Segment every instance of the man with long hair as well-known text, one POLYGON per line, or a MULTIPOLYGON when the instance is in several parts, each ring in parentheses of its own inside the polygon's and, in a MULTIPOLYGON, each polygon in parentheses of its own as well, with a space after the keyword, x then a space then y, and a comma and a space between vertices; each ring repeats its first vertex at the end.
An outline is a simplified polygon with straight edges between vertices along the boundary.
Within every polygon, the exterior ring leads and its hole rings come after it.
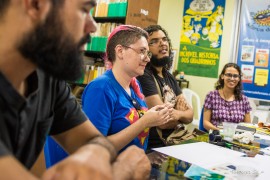
POLYGON ((171 42, 166 31, 161 26, 157 25, 152 25, 144 29, 149 33, 149 37, 148 41, 149 49, 152 53, 152 56, 147 66, 143 75, 138 77, 138 79, 141 84, 147 105, 150 108, 156 105, 164 104, 167 98, 165 94, 169 94, 169 102, 175 106, 176 99, 182 102, 183 110, 178 110, 174 108, 170 115, 172 119, 171 121, 167 123, 156 128, 151 128, 149 138, 148 149, 164 146, 163 142, 158 134, 157 130, 161 129, 163 138, 166 139, 173 131, 176 126, 181 123, 188 124, 193 120, 193 111, 190 105, 189 106, 182 94, 181 90, 174 77, 170 74, 169 70, 172 64, 172 60, 171 53, 172 49, 171 42))

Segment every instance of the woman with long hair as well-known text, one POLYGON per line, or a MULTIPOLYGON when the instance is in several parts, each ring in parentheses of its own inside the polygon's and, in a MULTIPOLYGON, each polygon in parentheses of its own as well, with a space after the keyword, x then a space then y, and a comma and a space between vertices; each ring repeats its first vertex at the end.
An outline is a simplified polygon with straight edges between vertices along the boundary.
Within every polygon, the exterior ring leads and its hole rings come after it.
POLYGON ((222 124, 222 122, 231 122, 235 123, 246 122, 250 122, 250 111, 252 110, 247 97, 243 94, 242 89, 241 79, 242 75, 240 67, 234 63, 227 63, 224 67, 215 86, 215 90, 208 93, 206 97, 204 105, 204 109, 203 124, 205 129, 210 130, 210 129, 215 130, 219 130, 218 126, 222 124))

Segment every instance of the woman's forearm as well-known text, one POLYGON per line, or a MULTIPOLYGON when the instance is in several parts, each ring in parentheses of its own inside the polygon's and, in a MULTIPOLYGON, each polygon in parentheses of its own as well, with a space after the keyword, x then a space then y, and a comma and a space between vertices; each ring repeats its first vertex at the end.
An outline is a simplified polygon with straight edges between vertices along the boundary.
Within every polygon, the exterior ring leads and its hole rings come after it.
POLYGON ((141 119, 127 127, 119 132, 115 134, 108 136, 108 138, 112 143, 115 147, 117 151, 121 150, 124 147, 140 134, 142 131, 146 130, 145 127, 144 123, 143 123, 142 119, 141 119))

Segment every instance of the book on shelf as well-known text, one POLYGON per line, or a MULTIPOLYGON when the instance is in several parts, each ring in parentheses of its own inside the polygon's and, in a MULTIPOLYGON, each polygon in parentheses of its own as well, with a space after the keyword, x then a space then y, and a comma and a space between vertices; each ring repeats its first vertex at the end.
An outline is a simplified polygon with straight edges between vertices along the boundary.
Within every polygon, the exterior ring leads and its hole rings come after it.
POLYGON ((83 84, 85 85, 89 83, 96 78, 101 75, 105 72, 105 67, 98 67, 87 65, 85 65, 85 68, 84 73, 81 79, 78 80, 74 83, 79 84, 83 84))
POLYGON ((115 27, 120 25, 120 23, 97 23, 98 28, 97 32, 91 34, 91 42, 87 43, 85 46, 85 51, 106 52, 106 48, 107 40, 110 34, 115 27))
POLYGON ((126 16, 127 8, 127 0, 99 0, 97 5, 93 14, 94 17, 124 17, 126 16))

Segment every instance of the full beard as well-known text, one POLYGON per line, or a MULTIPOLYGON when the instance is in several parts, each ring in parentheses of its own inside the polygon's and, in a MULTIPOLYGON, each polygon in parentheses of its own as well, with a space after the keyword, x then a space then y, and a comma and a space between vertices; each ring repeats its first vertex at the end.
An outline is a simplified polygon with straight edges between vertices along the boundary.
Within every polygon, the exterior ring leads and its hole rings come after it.
POLYGON ((86 43, 90 41, 90 34, 84 37, 77 43, 73 40, 72 35, 64 31, 64 27, 63 23, 59 17, 60 17, 55 8, 53 8, 48 15, 44 23, 38 25, 34 30, 27 33, 22 40, 18 45, 18 50, 25 58, 29 60, 46 73, 60 80, 74 81, 82 77, 83 71, 83 60, 82 55, 80 51, 80 47, 86 43))
POLYGON ((171 63, 171 58, 168 56, 163 57, 161 58, 157 58, 157 56, 152 56, 151 60, 150 61, 153 66, 158 67, 166 67, 164 66, 169 65, 170 61, 171 63))

